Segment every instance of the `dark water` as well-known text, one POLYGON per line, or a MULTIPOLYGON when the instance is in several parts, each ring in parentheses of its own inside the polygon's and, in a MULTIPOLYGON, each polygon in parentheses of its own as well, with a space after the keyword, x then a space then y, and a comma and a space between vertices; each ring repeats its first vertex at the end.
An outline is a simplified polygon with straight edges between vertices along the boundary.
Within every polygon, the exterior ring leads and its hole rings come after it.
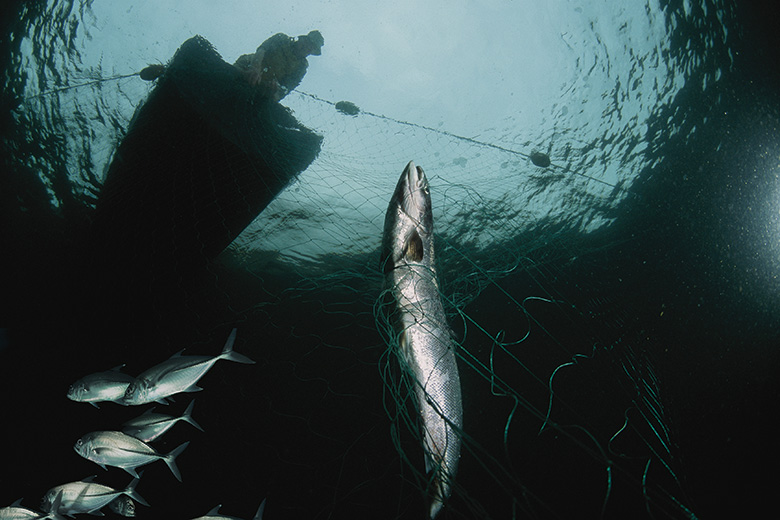
MULTIPOLYGON (((510 252, 526 256, 457 310, 450 304, 453 328, 463 350, 460 360, 466 434, 456 488, 442 518, 735 518, 766 511, 774 491, 773 471, 780 460, 772 426, 779 395, 777 342, 780 338, 780 124, 778 43, 771 8, 745 2, 736 4, 730 44, 734 70, 703 92, 692 79, 649 123, 647 165, 620 204, 609 211, 614 223, 586 235, 554 221, 460 260, 468 245, 440 229, 442 294, 453 299, 469 285, 466 264, 488 266, 510 252), (627 417, 631 426, 617 436, 627 417), (549 417, 551 376, 554 396, 549 417)), ((153 507, 137 509, 139 518, 194 518, 222 502, 224 513, 250 519, 263 497, 269 497, 265 518, 424 518, 424 484, 415 473, 424 460, 414 430, 396 422, 396 397, 382 383, 383 375, 398 376, 377 329, 373 306, 379 292, 378 254, 326 259, 316 274, 302 273, 272 259, 254 259, 263 267, 251 270, 223 258, 163 294, 103 299, 79 239, 90 222, 89 201, 66 200, 53 210, 46 186, 28 178, 12 159, 60 143, 42 127, 27 135, 4 113, 4 178, 2 192, 3 295, 0 319, 0 387, 4 456, 0 471, 0 505, 25 497, 24 504, 34 508, 48 488, 95 474, 102 483, 123 488, 131 477, 114 467, 106 472, 75 454, 72 443, 87 431, 114 428, 145 410, 104 403, 100 410, 65 399, 67 386, 81 376, 125 363, 127 373, 138 373, 185 347, 193 354, 217 354, 233 326, 239 330, 235 349, 258 361, 253 367, 220 361, 202 381, 193 414, 206 433, 180 423, 154 445, 167 453, 186 440, 192 443, 177 461, 185 481, 179 484, 161 461, 147 466, 137 490, 153 507)), ((682 56, 696 43, 697 25, 677 29, 672 47, 682 56)), ((23 20, 3 16, 4 35, 21 29, 23 20)), ((191 396, 181 396, 169 407, 172 414, 183 412, 191 396)), ((14 78, 6 79, 3 104, 11 107, 14 78)), ((14 38, 3 37, 3 49, 14 56, 14 38)), ((48 183, 51 190, 69 180, 65 174, 48 183)), ((669 1, 669 13, 683 8, 669 1)), ((705 26, 713 11, 699 18, 705 26)))

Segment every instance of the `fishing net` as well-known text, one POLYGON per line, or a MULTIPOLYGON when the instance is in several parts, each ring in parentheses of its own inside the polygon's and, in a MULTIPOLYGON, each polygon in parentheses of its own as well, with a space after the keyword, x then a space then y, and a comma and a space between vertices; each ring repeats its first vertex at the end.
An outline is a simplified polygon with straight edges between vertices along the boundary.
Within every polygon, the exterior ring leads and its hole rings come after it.
MULTIPOLYGON (((240 330, 236 349, 258 361, 256 372, 220 366, 205 384, 195 415, 208 434, 195 439, 179 461, 185 487, 144 489, 145 481, 164 477, 150 470, 138 487, 156 514, 172 514, 185 503, 208 511, 217 501, 250 512, 265 494, 274 518, 326 517, 420 518, 430 491, 411 382, 395 349, 397 340, 382 311, 379 247, 386 208, 401 169, 411 158, 426 170, 432 191, 439 286, 457 350, 464 404, 461 462, 444 515, 449 518, 696 518, 685 492, 682 464, 655 359, 665 346, 642 321, 646 303, 636 291, 642 274, 629 274, 638 238, 619 224, 635 170, 647 165, 646 126, 603 99, 605 118, 589 130, 565 123, 576 114, 552 108, 560 123, 537 130, 511 128, 474 138, 303 91, 292 92, 280 105, 258 98, 205 40, 198 37, 184 44, 152 85, 132 74, 107 80, 99 68, 79 69, 80 89, 60 86, 78 81, 37 78, 42 93, 18 99, 4 144, 14 200, 4 199, 10 222, 19 224, 5 238, 12 243, 35 243, 19 253, 14 295, 36 276, 28 261, 53 248, 66 251, 60 267, 32 285, 61 289, 45 316, 74 329, 74 316, 88 316, 91 331, 75 351, 103 370, 126 361, 137 373, 185 346, 215 354, 232 326, 240 330), (100 335, 115 338, 111 348, 96 347, 100 335), (77 279, 63 280, 63 271, 79 272, 77 279), (607 129, 593 140, 581 136, 607 129)), ((653 87, 665 104, 678 79, 670 75, 667 85, 653 87)), ((63 380, 84 374, 83 366, 60 375, 63 380)), ((569 106, 580 102, 573 86, 569 106)), ((55 60, 45 70, 63 70, 55 60)))

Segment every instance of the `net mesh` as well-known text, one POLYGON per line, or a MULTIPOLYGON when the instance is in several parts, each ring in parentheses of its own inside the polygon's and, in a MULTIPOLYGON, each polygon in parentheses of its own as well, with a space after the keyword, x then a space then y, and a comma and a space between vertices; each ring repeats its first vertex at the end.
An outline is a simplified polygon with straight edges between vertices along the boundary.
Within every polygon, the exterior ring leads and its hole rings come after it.
MULTIPOLYGON (((200 346, 228 325, 240 328, 240 351, 259 360, 264 378, 221 376, 220 385, 197 409, 217 433, 201 441, 199 465, 216 464, 246 475, 258 460, 269 470, 228 491, 218 472, 206 476, 180 461, 186 479, 235 495, 265 486, 283 514, 340 515, 384 511, 391 518, 419 517, 431 479, 424 471, 421 435, 409 381, 395 352, 396 338, 382 316, 378 251, 385 211, 400 169, 410 158, 425 168, 431 184, 441 293, 456 341, 464 399, 463 455, 446 511, 452 518, 695 517, 685 496, 672 421, 665 409, 663 388, 654 368, 653 353, 662 348, 636 318, 639 298, 612 297, 623 280, 608 274, 622 247, 632 240, 607 227, 628 194, 619 170, 609 183, 596 175, 601 155, 593 143, 551 152, 552 164, 544 169, 531 162, 535 139, 526 135, 482 140, 362 110, 345 114, 335 101, 293 91, 281 106, 256 99, 204 40, 195 39, 197 60, 189 60, 186 44, 173 59, 132 121, 128 115, 147 94, 145 85, 132 75, 110 82, 86 82, 78 95, 69 90, 25 102, 14 114, 18 128, 48 127, 33 141, 20 136, 5 141, 19 161, 10 166, 23 188, 17 206, 51 219, 41 226, 78 250, 71 265, 87 264, 86 292, 101 303, 82 303, 93 315, 117 325, 140 315, 151 319, 98 359, 115 366, 140 337, 158 337, 149 359, 190 339, 200 346), (224 453, 224 441, 242 446, 242 453, 224 453), (300 489, 312 500, 301 503, 300 489)), ((644 149, 621 142, 623 164, 627 169, 644 149)))

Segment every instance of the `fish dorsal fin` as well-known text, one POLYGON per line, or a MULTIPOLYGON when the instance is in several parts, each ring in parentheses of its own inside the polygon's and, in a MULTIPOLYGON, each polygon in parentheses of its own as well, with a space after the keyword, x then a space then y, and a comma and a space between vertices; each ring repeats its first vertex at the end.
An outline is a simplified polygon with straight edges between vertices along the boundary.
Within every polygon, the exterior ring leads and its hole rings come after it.
POLYGON ((90 483, 92 483, 96 477, 98 475, 91 475, 81 480, 81 482, 90 483))
POLYGON ((422 261, 424 251, 422 241, 416 229, 414 229, 405 244, 404 251, 404 256, 407 261, 419 262, 422 261))
POLYGON ((181 350, 172 355, 170 359, 181 357, 182 357, 183 353, 186 349, 181 349, 181 350))
POLYGON ((126 366, 126 364, 122 364, 112 368, 111 371, 119 372, 120 371, 126 366))
POLYGON ((219 514, 219 509, 221 508, 221 504, 219 504, 213 508, 208 512, 206 516, 215 516, 219 514))

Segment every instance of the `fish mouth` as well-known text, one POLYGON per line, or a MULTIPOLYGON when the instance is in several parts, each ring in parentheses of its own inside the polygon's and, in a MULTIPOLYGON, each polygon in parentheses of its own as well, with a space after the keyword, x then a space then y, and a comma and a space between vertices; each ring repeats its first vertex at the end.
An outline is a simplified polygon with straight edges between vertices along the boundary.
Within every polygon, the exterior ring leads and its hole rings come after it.
POLYGON ((404 171, 404 175, 406 179, 407 188, 410 193, 414 190, 425 189, 427 188, 427 181, 423 169, 420 167, 415 165, 414 161, 410 161, 407 165, 404 171))
POLYGON ((404 181, 403 188, 398 195, 402 199, 398 201, 405 214, 419 225, 422 224, 422 220, 428 206, 426 201, 429 194, 428 182, 423 170, 421 167, 415 165, 414 161, 410 161, 404 170, 402 177, 404 181))

